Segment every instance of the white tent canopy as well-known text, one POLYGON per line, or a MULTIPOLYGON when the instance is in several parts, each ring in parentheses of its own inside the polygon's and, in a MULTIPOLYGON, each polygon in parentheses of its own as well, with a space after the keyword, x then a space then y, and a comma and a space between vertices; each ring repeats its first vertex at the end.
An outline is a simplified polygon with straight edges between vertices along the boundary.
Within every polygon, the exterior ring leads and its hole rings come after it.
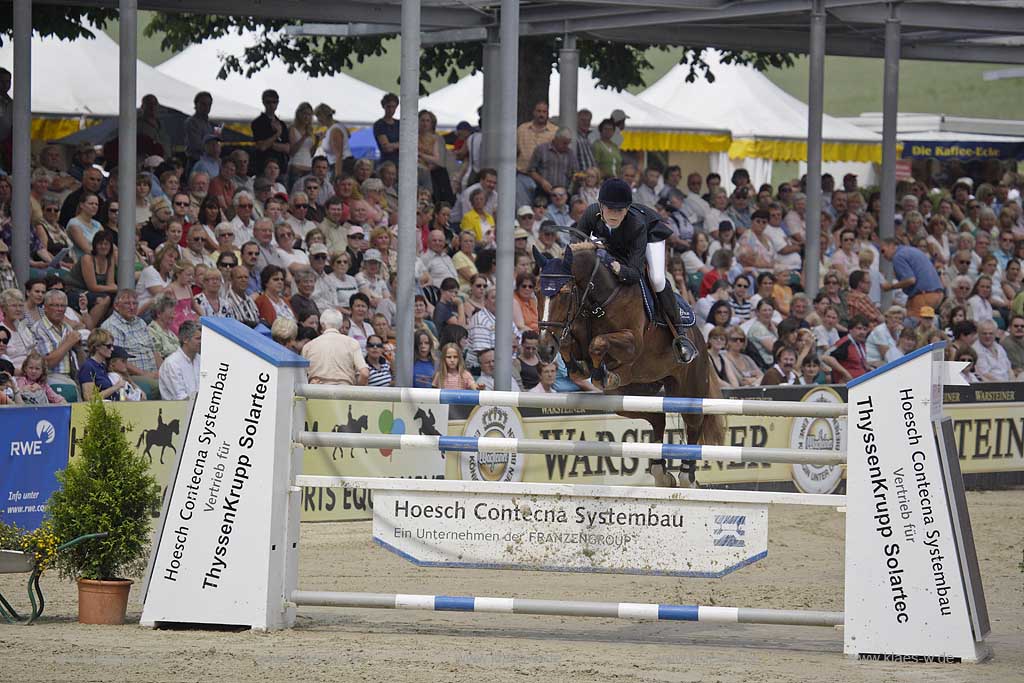
MULTIPOLYGON (((685 114, 659 107, 625 91, 621 92, 598 86, 597 81, 589 69, 580 68, 578 72, 577 107, 591 110, 594 116, 594 125, 617 109, 623 110, 628 116, 628 129, 679 131, 714 133, 728 133, 727 127, 720 123, 702 122, 685 114)), ((420 101, 421 108, 432 110, 439 118, 439 126, 454 127, 461 119, 475 123, 477 109, 483 102, 483 73, 477 72, 437 91, 420 101), (463 112, 455 117, 446 118, 445 112, 463 112)), ((551 76, 549 88, 549 106, 551 117, 559 114, 559 95, 560 81, 558 72, 554 71, 551 76)))
POLYGON ((229 93, 232 97, 250 103, 261 109, 261 94, 266 89, 275 89, 280 97, 280 106, 277 113, 283 120, 292 121, 297 106, 304 101, 315 106, 322 101, 338 111, 334 117, 348 125, 371 124, 384 114, 379 102, 386 92, 343 73, 332 76, 311 77, 299 71, 289 73, 287 65, 279 59, 271 57, 268 66, 249 77, 232 72, 225 80, 216 78, 224 55, 233 55, 241 58, 245 49, 256 43, 255 34, 246 33, 242 35, 232 34, 191 46, 157 67, 162 72, 214 94, 215 102, 220 93, 229 93))
MULTIPOLYGON (((773 83, 763 74, 748 66, 722 63, 719 51, 707 50, 704 57, 716 79, 712 83, 700 76, 691 83, 686 82, 688 67, 677 65, 638 97, 663 108, 682 112, 697 121, 728 127, 736 139, 806 140, 808 124, 808 106, 773 83)), ((823 141, 839 141, 880 143, 880 135, 826 115, 823 119, 823 141)))
MULTIPOLYGON (((81 38, 71 41, 32 36, 32 112, 37 115, 71 117, 84 115, 98 117, 115 117, 119 115, 119 45, 101 30, 93 28, 95 39, 81 38)), ((137 92, 139 100, 146 94, 154 94, 161 104, 188 113, 192 113, 194 96, 201 89, 166 75, 138 60, 137 65, 137 92)), ((215 96, 212 119, 229 121, 249 121, 260 113, 257 107, 215 96)), ((13 43, 8 39, 0 49, 0 66, 13 71, 13 43)))

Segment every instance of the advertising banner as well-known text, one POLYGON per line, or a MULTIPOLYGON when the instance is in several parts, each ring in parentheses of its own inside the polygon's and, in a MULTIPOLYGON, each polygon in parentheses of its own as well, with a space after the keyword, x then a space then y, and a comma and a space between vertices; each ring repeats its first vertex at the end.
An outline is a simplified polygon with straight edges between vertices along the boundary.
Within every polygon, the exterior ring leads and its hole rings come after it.
POLYGON ((59 488, 55 473, 67 466, 69 436, 70 410, 68 406, 30 407, 0 410, 0 514, 4 522, 16 525, 26 530, 34 530, 42 524, 48 499, 59 488))
POLYGON ((483 492, 459 491, 376 491, 373 530, 375 542, 422 566, 643 574, 718 578, 767 555, 767 505, 670 499, 643 493, 595 496, 595 488, 611 492, 607 487, 589 487, 577 495, 529 495, 519 491, 483 492))

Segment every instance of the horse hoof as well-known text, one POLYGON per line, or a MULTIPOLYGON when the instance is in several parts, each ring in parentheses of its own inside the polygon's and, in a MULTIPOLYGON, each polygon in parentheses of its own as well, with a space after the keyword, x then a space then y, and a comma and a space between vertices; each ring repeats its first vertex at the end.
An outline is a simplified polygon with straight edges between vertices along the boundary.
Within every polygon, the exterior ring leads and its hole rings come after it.
POLYGON ((618 374, 608 371, 606 377, 603 387, 605 391, 611 391, 617 389, 621 386, 621 380, 618 374))
POLYGON ((655 482, 655 486, 666 488, 673 488, 677 487, 677 480, 663 465, 659 464, 657 465, 652 465, 650 470, 655 482))

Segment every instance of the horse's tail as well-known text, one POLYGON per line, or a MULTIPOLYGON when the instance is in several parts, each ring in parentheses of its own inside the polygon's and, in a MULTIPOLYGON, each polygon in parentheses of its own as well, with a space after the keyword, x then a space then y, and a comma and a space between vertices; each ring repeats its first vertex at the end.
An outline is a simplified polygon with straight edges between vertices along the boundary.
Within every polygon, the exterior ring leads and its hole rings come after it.
MULTIPOLYGON (((699 443, 711 445, 724 445, 725 439, 725 418, 721 415, 713 415, 705 414, 702 418, 699 443)), ((712 363, 706 362, 706 368, 708 375, 707 398, 722 398, 721 384, 716 372, 712 363)))
POLYGON ((144 429, 140 431, 140 434, 136 445, 136 449, 140 447, 147 435, 150 430, 144 429))

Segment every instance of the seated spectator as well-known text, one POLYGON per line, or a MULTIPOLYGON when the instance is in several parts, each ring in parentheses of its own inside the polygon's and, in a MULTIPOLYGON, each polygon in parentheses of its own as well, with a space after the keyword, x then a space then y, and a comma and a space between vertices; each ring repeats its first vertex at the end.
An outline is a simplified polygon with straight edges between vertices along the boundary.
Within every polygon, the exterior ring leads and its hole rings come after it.
POLYGON ((295 321, 287 318, 280 317, 276 319, 271 327, 271 339, 275 342, 297 353, 301 353, 301 348, 297 348, 298 332, 300 328, 295 321))
POLYGON ((809 354, 803 358, 800 368, 800 373, 795 384, 806 385, 814 385, 827 383, 825 374, 822 370, 821 363, 817 355, 813 354, 809 354))
POLYGON ((435 388, 450 389, 476 389, 476 383, 471 374, 466 370, 461 349, 457 343, 447 343, 442 347, 437 371, 434 376, 432 384, 435 388))
POLYGON ((1012 366, 1005 348, 996 341, 997 328, 995 322, 990 319, 981 321, 978 325, 978 339, 972 346, 977 358, 976 372, 981 382, 1009 382, 1013 377, 1012 366))
POLYGON ((375 309, 391 299, 391 292, 388 282, 388 278, 382 274, 382 257, 380 251, 374 248, 370 248, 363 253, 361 270, 355 277, 360 292, 365 295, 371 308, 375 309))
POLYGON ((25 318, 25 296, 18 288, 9 288, 0 292, 0 310, 5 328, 9 335, 5 352, 6 357, 16 368, 21 366, 22 362, 29 352, 35 349, 36 343, 32 327, 33 323, 25 318))
POLYGON ((786 346, 779 346, 774 353, 774 364, 765 372, 761 382, 761 386, 769 386, 785 384, 797 384, 797 376, 794 370, 796 363, 796 352, 792 347, 786 346))
MULTIPOLYGON (((550 258, 562 258, 565 248, 559 243, 558 238, 559 226, 555 223, 551 221, 546 221, 541 223, 538 229, 537 250, 544 256, 550 258)), ((479 271, 480 266, 478 262, 477 266, 479 271)))
POLYGON ((148 312, 155 298, 170 291, 170 287, 173 280, 175 268, 179 258, 178 245, 169 242, 158 247, 154 256, 154 264, 145 267, 140 274, 136 287, 139 314, 144 314, 148 312))
POLYGON ((446 241, 445 234, 439 230, 431 230, 428 236, 427 249, 420 258, 420 263, 423 269, 423 274, 420 280, 420 284, 442 287, 442 282, 448 278, 456 279, 456 289, 458 285, 458 272, 451 258, 446 251, 446 241))
POLYGON ((969 347, 959 348, 954 350, 954 360, 959 361, 965 361, 969 364, 961 371, 961 377, 970 384, 976 384, 982 382, 976 371, 977 355, 973 348, 969 347))
POLYGON ((759 300, 755 308, 753 321, 746 333, 765 368, 770 367, 774 361, 773 353, 775 343, 779 336, 779 329, 773 321, 775 311, 772 299, 768 298, 759 300))
POLYGON ((158 389, 158 368, 164 358, 156 352, 155 345, 145 322, 138 315, 138 301, 136 291, 125 289, 118 292, 114 301, 114 311, 101 327, 111 333, 115 345, 123 347, 127 350, 130 359, 127 368, 130 380, 140 386, 151 400, 159 398, 158 389))
POLYGON ((537 297, 535 293, 536 279, 532 273, 519 273, 516 278, 516 287, 513 296, 513 321, 519 334, 529 330, 539 333, 539 317, 537 297))
POLYGON ((368 386, 391 386, 393 382, 390 364, 384 354, 385 341, 379 336, 375 334, 370 336, 367 340, 366 346, 367 350, 365 359, 369 371, 368 386))
POLYGON ((879 367, 899 356, 892 353, 897 348, 897 340, 903 327, 903 322, 906 316, 906 309, 894 304, 887 309, 884 318, 884 324, 875 326, 871 331, 866 340, 867 363, 872 367, 879 367))
MULTIPOLYGON (((868 320, 871 325, 878 325, 883 321, 883 317, 879 309, 870 298, 871 279, 869 271, 861 270, 855 270, 850 274, 849 283, 850 288, 846 295, 847 310, 851 316, 859 315, 868 320)), ((833 279, 838 277, 832 274, 833 279)))
MULTIPOLYGON (((195 266, 200 264, 215 268, 215 262, 207 252, 206 245, 206 227, 199 225, 194 225, 189 228, 187 235, 187 245, 182 254, 183 261, 195 266)), ((221 222, 217 227, 225 224, 221 222)))
POLYGON ((440 297, 434 309, 433 320, 435 327, 439 334, 443 332, 445 326, 450 324, 464 326, 465 324, 464 305, 457 295, 459 287, 458 282, 455 278, 450 277, 443 280, 440 285, 440 297))
POLYGON ((839 341, 839 339, 845 331, 840 332, 839 323, 839 318, 834 308, 828 306, 825 310, 822 316, 822 323, 811 329, 815 337, 815 345, 818 353, 823 353, 839 341))
POLYGON ((725 351, 728 335, 725 327, 715 326, 708 334, 708 352, 710 360, 721 383, 725 386, 736 388, 740 386, 739 380, 736 376, 731 365, 725 361, 725 351))
POLYGON ((284 269, 276 265, 267 265, 261 270, 260 278, 262 293, 255 298, 254 302, 259 312, 260 318, 267 324, 271 326, 278 316, 292 319, 296 318, 285 293, 286 278, 284 269))
MULTIPOLYGON (((870 368, 867 362, 867 352, 865 346, 869 328, 867 320, 860 316, 855 316, 851 321, 849 332, 829 351, 829 355, 838 362, 838 366, 832 367, 842 375, 841 382, 846 382, 867 373, 870 368)), ((832 381, 836 381, 835 375, 832 381)))
POLYGON ((495 390, 494 367, 495 369, 494 348, 481 350, 477 352, 477 357, 480 367, 480 373, 477 379, 477 386, 478 390, 495 390))
POLYGON ((118 400, 118 392, 124 385, 124 379, 116 386, 110 379, 108 373, 108 362, 115 347, 112 336, 107 330, 99 329, 93 331, 87 343, 88 358, 83 362, 78 374, 78 380, 81 386, 83 400, 90 401, 97 393, 102 400, 118 400))
POLYGON ((460 287, 463 294, 473 295, 471 284, 478 272, 475 263, 477 242, 473 233, 469 231, 462 231, 458 238, 458 249, 452 257, 453 264, 457 270, 460 287))
POLYGON ((15 378, 17 393, 22 405, 38 405, 63 404, 68 403, 62 396, 53 390, 47 381, 46 363, 41 355, 36 351, 32 351, 27 355, 20 368, 20 376, 15 378))
POLYGON ((334 291, 338 308, 344 313, 350 313, 350 301, 352 296, 360 290, 356 278, 348 273, 351 262, 351 256, 345 251, 331 253, 331 272, 326 275, 327 286, 334 291))
POLYGON ((546 363, 540 362, 538 372, 538 382, 531 389, 527 390, 530 393, 542 393, 551 394, 556 393, 555 386, 558 370, 556 363, 546 363))
POLYGON ((302 356, 309 361, 308 375, 310 383, 349 385, 366 385, 369 379, 369 370, 359 345, 356 341, 341 332, 344 319, 341 313, 333 309, 321 312, 320 322, 323 332, 320 336, 306 343, 302 350, 302 356))
POLYGON ((180 347, 161 363, 159 374, 160 397, 164 400, 183 400, 196 393, 199 388, 199 383, 201 340, 201 327, 197 321, 184 321, 179 329, 178 334, 180 347))
POLYGON ((81 337, 64 319, 68 299, 63 291, 51 290, 45 293, 43 300, 43 316, 32 328, 37 352, 43 356, 47 373, 47 383, 70 401, 77 401, 79 396, 77 385, 73 377, 80 365, 79 360, 81 337))
POLYGON ((538 384, 539 380, 540 358, 538 353, 539 341, 539 334, 531 329, 523 333, 518 355, 514 362, 514 377, 524 391, 528 391, 538 384))
POLYGON ((1019 380, 1024 379, 1024 315, 1014 313, 1011 318, 1008 327, 1008 333, 1003 338, 1001 343, 1010 361, 1013 379, 1019 380))
POLYGON ((249 270, 244 266, 239 265, 231 269, 229 286, 224 298, 227 316, 254 328, 258 323, 260 318, 260 312, 255 302, 249 295, 247 290, 250 283, 249 270))
POLYGON ((297 292, 292 295, 289 302, 294 313, 296 322, 303 326, 318 329, 318 324, 320 313, 319 308, 313 299, 313 293, 316 286, 316 274, 311 268, 307 267, 296 273, 295 280, 297 292))
POLYGON ((112 396, 110 400, 129 401, 135 402, 147 400, 146 393, 137 385, 130 380, 128 373, 128 352, 121 347, 115 346, 108 361, 108 377, 113 385, 123 384, 119 390, 112 396))
POLYGON ((66 228, 73 245, 74 258, 79 261, 83 255, 91 251, 92 241, 96 234, 102 230, 102 225, 96 218, 100 208, 100 199, 95 193, 86 191, 82 193, 78 201, 77 213, 66 223, 66 228))
POLYGON ((199 284, 203 290, 194 297, 195 304, 198 308, 201 316, 228 317, 228 307, 222 295, 223 279, 219 271, 211 268, 202 275, 199 284))
POLYGON ((484 189, 478 187, 470 193, 470 209, 462 217, 460 223, 460 230, 471 232, 477 241, 492 241, 495 224, 494 216, 486 211, 485 207, 487 199, 484 189))
POLYGON ((195 301, 192 288, 195 281, 196 267, 184 260, 179 260, 175 265, 172 280, 167 292, 175 298, 176 304, 174 317, 171 328, 176 333, 183 322, 191 320, 197 321, 201 311, 195 301))
POLYGON ((433 386, 433 380, 435 373, 435 362, 434 351, 437 339, 424 330, 418 329, 414 334, 414 353, 413 384, 414 388, 429 388, 433 386))
POLYGON ((365 356, 365 345, 367 340, 374 332, 372 325, 367 319, 370 309, 369 300, 367 296, 360 292, 356 292, 350 299, 350 303, 351 315, 349 319, 350 327, 347 334, 359 344, 360 350, 365 356))
POLYGON ((725 300, 714 302, 709 312, 707 321, 702 325, 701 330, 707 340, 712 330, 716 327, 728 328, 734 322, 732 310, 730 302, 725 300))

